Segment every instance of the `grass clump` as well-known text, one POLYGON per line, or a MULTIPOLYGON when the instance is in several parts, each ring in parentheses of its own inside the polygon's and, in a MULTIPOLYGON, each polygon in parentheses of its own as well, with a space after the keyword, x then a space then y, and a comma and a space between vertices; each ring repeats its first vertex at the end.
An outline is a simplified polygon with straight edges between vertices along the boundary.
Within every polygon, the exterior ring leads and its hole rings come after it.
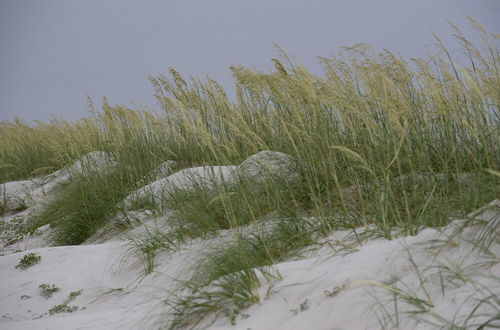
POLYGON ((214 186, 198 185, 193 191, 178 190, 169 198, 168 208, 176 212, 169 221, 171 225, 178 234, 185 237, 204 237, 215 234, 224 229, 236 228, 253 222, 274 211, 290 207, 297 203, 294 194, 298 192, 293 183, 274 180, 270 180, 264 183, 257 183, 250 180, 241 180, 232 184, 219 184, 214 186))
POLYGON ((486 173, 462 173, 457 176, 452 174, 439 173, 435 174, 423 174, 399 177, 357 188, 357 193, 361 204, 353 204, 363 206, 365 208, 352 211, 362 216, 373 216, 373 220, 387 238, 391 238, 390 229, 397 229, 400 234, 409 235, 414 235, 424 227, 439 227, 447 225, 454 218, 460 218, 493 200, 498 194, 499 180, 486 173))
POLYGON ((74 291, 70 292, 66 300, 65 299, 65 303, 68 303, 72 301, 77 297, 82 294, 83 290, 82 288, 82 290, 74 291))
POLYGON ((124 107, 119 105, 112 107, 105 100, 102 113, 96 115, 91 122, 97 126, 90 129, 91 135, 82 134, 77 136, 77 142, 85 146, 67 153, 62 151, 63 158, 77 158, 83 155, 79 150, 100 150, 108 153, 111 165, 106 168, 94 168, 92 163, 83 166, 88 168, 72 173, 69 181, 60 187, 57 195, 31 221, 35 227, 50 223, 56 231, 51 240, 58 245, 69 245, 80 244, 92 235, 98 229, 107 224, 112 217, 123 210, 121 203, 124 198, 141 184, 150 179, 148 176, 153 168, 164 160, 169 155, 163 142, 165 136, 162 132, 163 127, 160 120, 147 113, 140 114, 124 107))
POLYGON ((38 121, 32 126, 19 119, 12 121, 0 121, 0 183, 17 180, 50 173, 67 165, 82 154, 93 150, 92 146, 98 143, 98 123, 92 119, 86 118, 73 123, 60 119, 53 119, 49 124, 38 121))
POLYGON ((20 268, 21 270, 25 270, 30 267, 40 262, 42 257, 35 253, 31 253, 24 255, 20 260, 18 264, 18 265, 15 266, 15 268, 20 268))
POLYGON ((110 217, 119 211, 118 203, 127 195, 122 186, 131 183, 123 182, 128 179, 124 177, 118 172, 112 172, 110 173, 94 173, 83 176, 76 177, 63 188, 58 196, 40 213, 36 215, 33 220, 37 226, 43 225, 49 222, 54 230, 52 237, 53 242, 59 245, 75 245, 83 242, 109 221, 110 217))
POLYGON ((147 275, 153 272, 157 254, 162 251, 168 251, 177 250, 180 243, 185 240, 172 232, 161 230, 158 228, 150 229, 146 227, 146 231, 140 236, 132 236, 128 238, 128 246, 125 251, 124 261, 132 255, 138 256, 142 261, 144 268, 144 274, 147 275))
POLYGON ((251 233, 236 232, 232 243, 226 244, 222 247, 215 247, 206 252, 192 270, 192 275, 188 280, 179 282, 180 286, 174 291, 182 294, 175 294, 165 302, 173 309, 168 318, 170 330, 198 324, 210 324, 209 316, 214 320, 221 315, 228 317, 234 325, 236 318, 244 309, 252 304, 260 302, 261 298, 258 292, 263 280, 269 282, 280 279, 280 275, 272 266, 277 262, 290 255, 291 251, 313 244, 318 231, 316 226, 307 224, 297 219, 290 218, 277 223, 272 227, 259 227, 253 228, 251 233))
POLYGON ((48 284, 44 283, 39 285, 40 291, 42 296, 48 299, 49 298, 51 298, 54 293, 60 291, 60 288, 56 287, 56 285, 54 284, 48 284))
POLYGON ((70 181, 62 187, 57 195, 32 221, 37 226, 50 223, 55 230, 51 240, 58 245, 71 245, 80 244, 109 222, 113 217, 124 210, 122 203, 125 197, 137 188, 137 182, 141 181, 161 159, 159 155, 161 147, 154 152, 150 149, 151 154, 143 155, 144 143, 143 136, 129 136, 128 144, 121 149, 113 150, 110 157, 114 162, 111 167, 101 170, 90 170, 77 173, 71 177, 70 181))

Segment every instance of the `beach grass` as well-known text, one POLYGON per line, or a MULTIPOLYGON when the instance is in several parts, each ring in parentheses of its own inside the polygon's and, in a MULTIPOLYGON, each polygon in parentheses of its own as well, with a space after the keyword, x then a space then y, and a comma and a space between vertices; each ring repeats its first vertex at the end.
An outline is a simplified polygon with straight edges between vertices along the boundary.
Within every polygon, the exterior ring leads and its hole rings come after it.
MULTIPOLYGON (((218 250, 211 251, 184 285, 190 296, 168 302, 176 306, 175 324, 186 325, 191 322, 200 322, 209 312, 227 310, 233 306, 238 310, 257 300, 254 293, 259 277, 255 272, 261 271, 292 251, 310 244, 334 230, 373 224, 384 237, 392 238, 395 228, 400 235, 412 235, 424 228, 446 226, 453 218, 462 217, 499 196, 500 146, 500 56, 497 45, 499 35, 489 34, 476 22, 472 20, 484 43, 476 46, 456 30, 456 40, 462 46, 465 63, 455 60, 437 36, 435 53, 427 58, 406 60, 387 50, 377 53, 364 44, 348 47, 336 58, 319 58, 324 70, 323 76, 315 75, 280 52, 273 72, 267 73, 241 66, 230 67, 236 82, 232 97, 215 81, 186 80, 173 68, 168 74, 150 78, 161 111, 157 113, 110 104, 104 100, 101 112, 90 102, 92 116, 73 123, 60 120, 29 125, 19 120, 0 123, 0 181, 5 182, 40 175, 62 167, 91 150, 109 151, 119 164, 113 171, 74 178, 56 199, 47 205, 37 224, 52 223, 56 229, 55 244, 80 244, 120 211, 120 202, 148 178, 149 171, 165 160, 175 160, 179 167, 238 164, 249 156, 263 150, 281 151, 296 159, 296 181, 274 179, 258 184, 248 182, 176 192, 164 207, 151 202, 141 205, 161 213, 165 208, 175 211, 172 218, 173 236, 164 236, 167 246, 172 246, 171 240, 217 235, 220 230, 234 230, 278 214, 280 234, 272 232, 270 237, 236 235, 238 243, 223 253, 218 250), (215 283, 221 290, 215 300, 207 301, 204 289, 215 283), (320 224, 312 231, 302 222, 305 217, 318 219, 320 224), (286 219, 295 219, 293 227, 286 219)), ((163 246, 156 241, 148 245, 143 242, 134 246, 152 255, 163 246)), ((148 256, 146 270, 151 273, 154 264, 148 256)))

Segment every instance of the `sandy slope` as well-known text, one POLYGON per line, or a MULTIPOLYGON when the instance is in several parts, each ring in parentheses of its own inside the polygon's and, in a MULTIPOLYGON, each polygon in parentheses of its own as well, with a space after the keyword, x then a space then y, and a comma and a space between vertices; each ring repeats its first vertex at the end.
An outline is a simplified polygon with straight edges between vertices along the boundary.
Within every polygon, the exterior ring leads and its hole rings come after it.
MULTIPOLYGON (((488 221, 459 231, 463 221, 456 221, 441 231, 430 229, 423 230, 416 236, 388 241, 384 239, 372 239, 357 247, 353 240, 353 235, 347 232, 334 232, 330 238, 335 249, 327 245, 312 251, 304 252, 304 259, 283 262, 276 266, 284 279, 271 283, 264 282, 260 290, 261 303, 250 307, 239 315, 234 326, 225 318, 216 319, 209 329, 368 329, 380 328, 379 318, 383 318, 381 302, 390 313, 394 307, 394 295, 373 281, 382 281, 409 292, 414 292, 415 296, 429 303, 427 312, 415 315, 407 315, 401 312, 415 310, 415 306, 410 305, 398 298, 398 307, 400 312, 399 329, 427 329, 434 328, 418 319, 446 324, 444 320, 437 320, 432 314, 461 323, 481 299, 492 293, 500 295, 498 226, 500 219, 498 208, 479 214, 479 218, 488 221), (496 234, 488 250, 494 254, 489 255, 472 243, 487 232, 496 234), (464 279, 457 279, 445 267, 460 269, 464 279), (425 280, 424 289, 420 284, 418 273, 425 280), (410 263, 409 255, 415 260, 418 270, 410 263)), ((154 273, 142 278, 142 265, 132 258, 123 261, 121 242, 65 247, 48 247, 30 250, 42 256, 42 261, 24 271, 14 268, 26 251, 0 256, 0 329, 144 329, 158 321, 158 314, 164 310, 159 299, 167 295, 166 289, 172 285, 171 277, 182 278, 184 269, 204 248, 206 244, 217 244, 217 238, 210 241, 196 240, 184 246, 180 252, 165 253, 161 255, 154 273), (80 307, 77 312, 45 315, 51 306, 62 303, 70 291, 84 290, 71 304, 80 307), (38 287, 41 283, 55 284, 62 289, 49 299, 41 298, 38 287), (21 299, 21 295, 30 295, 30 299, 21 299)), ((486 313, 491 316, 495 307, 485 304, 478 307, 475 315, 486 313)), ((488 316, 471 317, 471 326, 485 321, 488 316)), ((498 201, 493 205, 500 206, 498 201)))

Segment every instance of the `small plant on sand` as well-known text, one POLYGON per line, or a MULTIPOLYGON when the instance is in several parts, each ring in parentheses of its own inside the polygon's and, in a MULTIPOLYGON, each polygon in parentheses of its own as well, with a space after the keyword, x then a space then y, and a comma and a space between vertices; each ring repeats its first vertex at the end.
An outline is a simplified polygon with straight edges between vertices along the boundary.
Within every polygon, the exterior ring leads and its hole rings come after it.
POLYGON ((35 253, 29 253, 22 258, 20 259, 19 264, 15 266, 15 268, 19 268, 23 270, 25 270, 30 267, 40 262, 42 257, 35 253))
POLYGON ((48 299, 48 298, 52 297, 52 295, 60 290, 60 288, 56 287, 55 284, 48 284, 44 283, 39 285, 40 291, 42 296, 48 299))
POLYGON ((78 310, 78 306, 69 306, 66 304, 61 304, 53 306, 49 311, 49 314, 52 315, 59 313, 68 312, 70 313, 75 311, 78 310))
POLYGON ((78 290, 80 291, 74 291, 69 294, 62 304, 59 304, 52 307, 49 311, 49 315, 53 315, 59 313, 67 312, 71 313, 79 309, 79 307, 77 306, 69 306, 69 303, 73 301, 77 296, 81 295, 81 294, 83 290, 78 290))

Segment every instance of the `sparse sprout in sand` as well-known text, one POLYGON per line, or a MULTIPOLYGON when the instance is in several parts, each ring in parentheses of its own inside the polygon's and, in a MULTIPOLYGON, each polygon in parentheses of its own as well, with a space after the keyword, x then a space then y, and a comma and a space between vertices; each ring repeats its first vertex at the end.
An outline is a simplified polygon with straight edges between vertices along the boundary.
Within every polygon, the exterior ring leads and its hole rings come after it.
POLYGON ((30 267, 40 262, 42 257, 35 253, 30 253, 21 258, 19 264, 15 266, 15 268, 19 268, 23 270, 25 270, 30 267))

